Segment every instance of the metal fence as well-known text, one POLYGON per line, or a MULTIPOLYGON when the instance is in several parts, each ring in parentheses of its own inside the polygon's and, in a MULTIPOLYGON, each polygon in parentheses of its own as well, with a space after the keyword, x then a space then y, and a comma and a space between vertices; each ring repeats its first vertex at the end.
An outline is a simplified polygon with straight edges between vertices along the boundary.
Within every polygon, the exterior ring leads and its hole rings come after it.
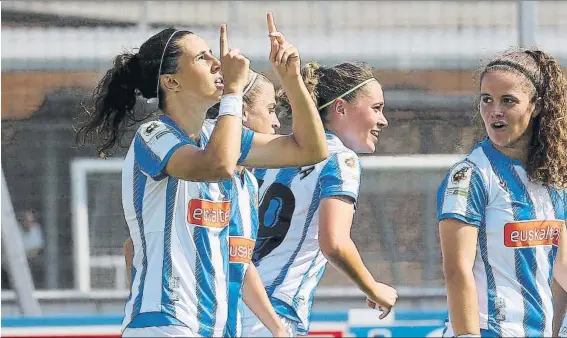
POLYGON ((231 44, 238 47, 255 62, 266 62, 269 46, 266 38, 265 13, 269 10, 274 12, 280 29, 298 46, 304 59, 333 60, 356 59, 373 62, 380 69, 453 69, 477 67, 479 60, 518 44, 520 40, 527 45, 537 44, 563 60, 567 59, 567 37, 564 33, 567 27, 567 3, 559 1, 304 1, 283 2, 279 1, 152 1, 141 2, 121 1, 46 1, 42 2, 4 1, 2 5, 3 22, 2 57, 2 70, 42 69, 98 69, 107 67, 111 58, 124 49, 139 46, 150 34, 163 27, 175 25, 193 30, 210 42, 213 51, 217 51, 218 23, 225 22, 229 23, 231 44))

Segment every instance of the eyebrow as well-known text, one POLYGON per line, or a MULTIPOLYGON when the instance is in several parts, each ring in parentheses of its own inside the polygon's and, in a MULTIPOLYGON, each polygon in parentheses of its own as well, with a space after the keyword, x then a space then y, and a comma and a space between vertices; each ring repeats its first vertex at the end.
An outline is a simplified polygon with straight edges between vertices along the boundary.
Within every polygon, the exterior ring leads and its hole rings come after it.
POLYGON ((203 55, 208 52, 211 54, 212 54, 212 50, 207 50, 209 51, 202 51, 198 53, 195 57, 196 58, 197 58, 203 55))

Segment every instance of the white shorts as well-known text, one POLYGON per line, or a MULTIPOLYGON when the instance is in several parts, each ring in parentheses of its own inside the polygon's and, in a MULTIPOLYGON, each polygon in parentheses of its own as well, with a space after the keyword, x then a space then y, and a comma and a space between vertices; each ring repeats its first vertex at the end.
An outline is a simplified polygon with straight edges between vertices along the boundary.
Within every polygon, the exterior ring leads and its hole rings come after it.
POLYGON ((188 328, 183 326, 173 325, 168 325, 166 326, 149 327, 139 328, 127 328, 122 332, 122 337, 199 337, 192 330, 188 328))
MULTIPOLYGON (((242 320, 242 337, 272 337, 271 333, 264 325, 254 314, 248 307, 244 305, 243 307, 242 320)), ((279 316, 283 326, 289 334, 288 338, 289 337, 297 337, 297 329, 298 323, 285 317, 279 316)))

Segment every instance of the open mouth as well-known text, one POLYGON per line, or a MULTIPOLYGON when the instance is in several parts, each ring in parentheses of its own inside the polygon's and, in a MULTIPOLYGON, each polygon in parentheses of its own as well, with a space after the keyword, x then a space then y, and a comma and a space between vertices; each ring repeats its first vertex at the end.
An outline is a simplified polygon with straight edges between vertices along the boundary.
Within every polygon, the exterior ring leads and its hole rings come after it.
POLYGON ((223 79, 221 78, 217 78, 214 83, 215 83, 216 88, 220 90, 224 89, 223 79))
POLYGON ((371 129, 370 134, 373 136, 377 139, 378 139, 378 136, 380 132, 380 130, 372 130, 371 129))
POLYGON ((495 121, 497 122, 493 122, 490 124, 491 128, 495 129, 496 130, 503 130, 507 125, 507 123, 503 121, 495 121))

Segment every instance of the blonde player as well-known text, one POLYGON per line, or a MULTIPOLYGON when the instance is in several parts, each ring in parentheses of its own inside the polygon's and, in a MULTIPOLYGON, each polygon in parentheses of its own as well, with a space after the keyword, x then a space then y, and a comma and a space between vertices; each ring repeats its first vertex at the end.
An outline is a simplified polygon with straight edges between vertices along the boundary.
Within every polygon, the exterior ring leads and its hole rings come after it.
MULTIPOLYGON (((365 64, 346 63, 327 68, 312 62, 303 67, 302 74, 305 83, 317 105, 327 131, 327 140, 330 154, 328 159, 315 165, 288 168, 279 170, 254 170, 260 186, 260 228, 254 254, 254 261, 272 303, 278 314, 295 335, 304 335, 308 333, 314 292, 324 272, 327 259, 350 278, 367 296, 370 307, 379 305, 384 311, 380 317, 385 317, 397 301, 397 292, 392 288, 376 281, 365 266, 355 245, 350 236, 352 221, 359 190, 361 169, 357 153, 374 153, 380 130, 388 125, 383 113, 384 100, 381 86, 374 77, 372 68, 365 64)), ((251 311, 245 309, 243 336, 268 336, 267 330, 251 311)), ((284 107, 288 98, 282 96, 284 107)))
POLYGON ((242 93, 248 76, 248 61, 235 50, 228 50, 225 25, 221 29, 221 63, 214 57, 205 42, 196 35, 186 31, 164 30, 144 43, 137 54, 120 55, 116 60, 114 68, 107 72, 95 93, 95 111, 81 132, 88 136, 96 132, 102 143, 101 151, 111 149, 122 133, 121 127, 134 119, 133 109, 138 91, 146 98, 156 97, 164 115, 157 120, 142 125, 137 132, 126 157, 123 172, 123 205, 134 248, 131 289, 131 296, 126 305, 122 336, 219 336, 223 334, 227 319, 228 303, 229 222, 233 198, 232 179, 237 162, 247 165, 273 167, 294 165, 293 163, 315 163, 325 158, 327 151, 321 121, 300 77, 285 66, 294 57, 285 51, 284 44, 272 44, 272 49, 284 50, 279 69, 282 82, 300 114, 294 115, 298 123, 294 128, 294 135, 278 136, 255 133, 242 127, 242 93), (203 123, 207 109, 221 99, 218 121, 215 126, 203 123), (271 155, 276 151, 283 156, 275 158, 271 155))
MULTIPOLYGON (((233 204, 231 219, 229 226, 230 244, 229 291, 228 300, 229 304, 228 319, 224 334, 225 337, 242 337, 242 315, 241 311, 243 296, 246 303, 269 329, 270 333, 276 337, 289 336, 270 303, 255 267, 250 262, 258 229, 258 187, 256 179, 251 172, 243 167, 239 167, 233 179, 234 190, 238 195, 238 203, 233 204)), ((268 134, 274 134, 281 125, 275 112, 276 106, 274 85, 262 74, 250 70, 248 82, 243 93, 244 108, 243 113, 243 125, 253 131, 268 134)), ((216 119, 218 115, 219 104, 207 110, 207 118, 216 119)))
POLYGON ((552 284, 554 277, 563 288, 567 288, 567 247, 565 229, 567 214, 567 81, 557 61, 547 54, 536 50, 508 52, 495 58, 482 69, 480 80, 480 113, 489 138, 476 145, 472 152, 449 171, 439 190, 438 201, 438 218, 449 309, 449 320, 444 336, 470 337, 475 336, 536 337, 551 337, 555 295, 555 306, 565 302, 564 295, 552 294, 552 284))

